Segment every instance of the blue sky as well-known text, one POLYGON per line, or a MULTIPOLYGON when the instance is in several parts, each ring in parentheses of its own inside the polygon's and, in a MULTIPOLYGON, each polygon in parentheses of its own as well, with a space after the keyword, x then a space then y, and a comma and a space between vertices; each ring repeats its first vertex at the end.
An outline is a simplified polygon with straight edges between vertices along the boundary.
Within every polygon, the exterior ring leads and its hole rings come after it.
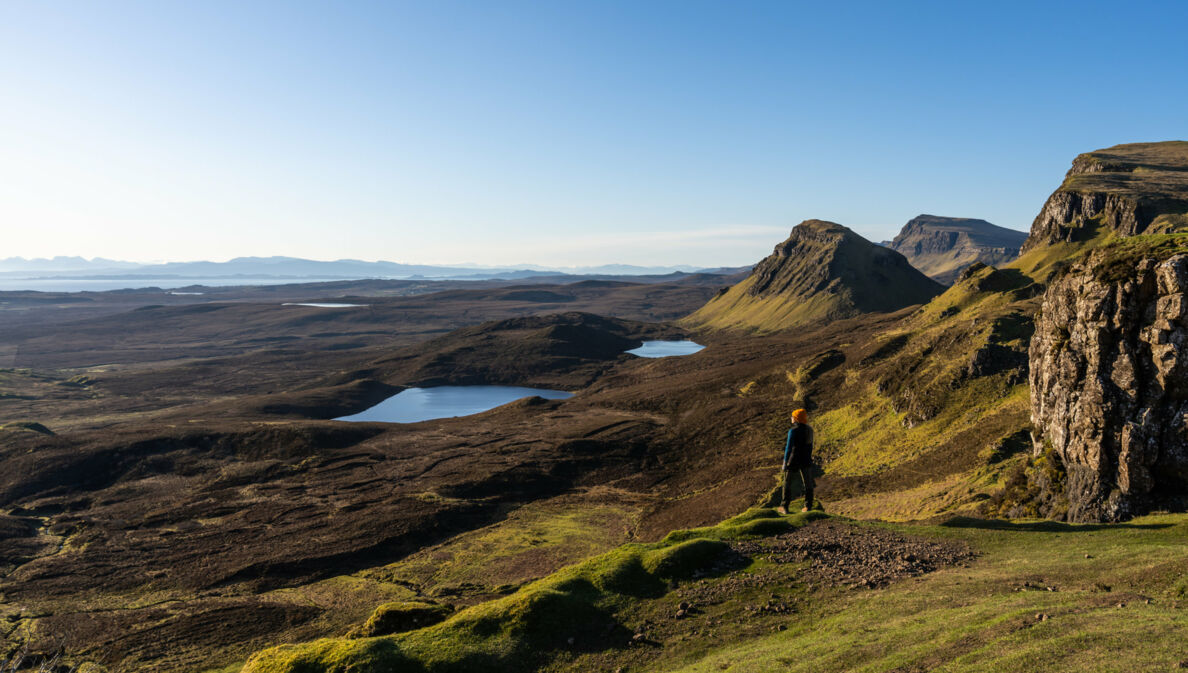
POLYGON ((553 2, 0 2, 0 218, 7 256, 83 255, 138 260, 224 259, 242 255, 383 259, 402 262, 572 265, 604 263, 738 265, 762 258, 799 220, 835 220, 874 240, 889 239, 908 218, 923 213, 981 218, 1024 231, 1076 154, 1119 143, 1188 138, 1187 3, 1053 2, 553 2))

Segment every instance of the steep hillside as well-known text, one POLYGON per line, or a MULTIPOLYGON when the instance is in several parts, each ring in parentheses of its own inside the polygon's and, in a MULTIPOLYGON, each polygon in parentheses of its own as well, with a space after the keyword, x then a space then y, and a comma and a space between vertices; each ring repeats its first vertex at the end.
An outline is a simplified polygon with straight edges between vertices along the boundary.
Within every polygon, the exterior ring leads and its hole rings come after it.
POLYGON ((761 261, 746 279, 721 293, 684 321, 688 326, 715 329, 738 328, 764 332, 824 323, 867 313, 896 311, 907 306, 927 302, 944 288, 913 268, 901 254, 870 242, 842 225, 818 220, 807 220, 796 226, 788 239, 776 247, 773 254, 761 261))
POLYGON ((976 219, 919 215, 908 222, 888 246, 904 255, 913 266, 940 283, 952 284, 964 269, 978 261, 991 266, 1002 266, 1018 257, 1020 248, 1027 237, 1025 233, 997 226, 984 220, 976 219))

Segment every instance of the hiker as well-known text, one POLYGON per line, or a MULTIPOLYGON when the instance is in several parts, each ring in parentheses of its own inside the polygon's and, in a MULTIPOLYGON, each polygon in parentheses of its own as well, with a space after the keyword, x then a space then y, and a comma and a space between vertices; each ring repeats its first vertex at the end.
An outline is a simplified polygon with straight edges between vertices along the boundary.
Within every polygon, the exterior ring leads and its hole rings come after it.
POLYGON ((783 481, 781 505, 778 510, 781 515, 788 514, 787 509, 792 497, 792 477, 795 472, 799 473, 803 485, 804 503, 803 512, 809 511, 813 505, 813 491, 814 487, 812 471, 813 429, 807 424, 807 411, 803 409, 796 409, 791 416, 793 423, 787 434, 782 463, 783 481))

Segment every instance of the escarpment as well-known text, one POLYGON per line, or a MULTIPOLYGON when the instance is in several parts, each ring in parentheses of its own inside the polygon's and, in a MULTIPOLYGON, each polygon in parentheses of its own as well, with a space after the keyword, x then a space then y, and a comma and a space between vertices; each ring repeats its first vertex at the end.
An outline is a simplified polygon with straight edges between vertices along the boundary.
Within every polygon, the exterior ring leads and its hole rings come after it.
POLYGON ((1183 346, 1188 339, 1188 234, 1188 142, 1126 144, 1078 156, 1062 185, 1046 202, 1023 249, 1055 261, 1028 353, 1032 416, 1037 432, 1036 454, 1049 451, 1062 461, 1068 475, 1063 494, 1068 503, 1067 517, 1073 521, 1122 520, 1158 508, 1185 508, 1188 500, 1188 381, 1183 346), (1083 243, 1062 258, 1051 245, 1069 242, 1083 243))
POLYGON ((1031 233, 1023 247, 1023 252, 1054 243, 1088 240, 1104 230, 1123 236, 1162 233, 1188 229, 1188 141, 1120 145, 1080 155, 1075 159, 1062 184, 1049 198, 1033 223, 1031 233))
POLYGON ((796 226, 788 239, 776 246, 772 254, 760 262, 748 277, 711 300, 686 320, 690 326, 716 328, 740 328, 761 331, 774 331, 800 326, 815 325, 868 313, 889 312, 929 301, 943 290, 942 286, 911 266, 900 253, 868 241, 842 225, 819 220, 808 220, 796 226))
POLYGON ((1188 351, 1188 254, 1177 254, 1163 260, 1148 256, 1137 262, 1128 278, 1117 280, 1102 276, 1109 258, 1109 251, 1095 254, 1049 286, 1030 347, 1033 422, 1042 432, 1043 442, 1060 456, 1067 471, 1068 518, 1075 521, 1119 520, 1164 507, 1183 508, 1188 502, 1188 351))

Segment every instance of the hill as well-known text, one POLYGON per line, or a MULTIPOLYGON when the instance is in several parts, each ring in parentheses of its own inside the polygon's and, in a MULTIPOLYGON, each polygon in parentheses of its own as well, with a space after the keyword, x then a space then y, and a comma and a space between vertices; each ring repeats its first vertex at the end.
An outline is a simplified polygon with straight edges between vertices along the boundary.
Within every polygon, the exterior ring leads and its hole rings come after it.
POLYGON ((953 283, 964 269, 977 262, 993 266, 1000 266, 1018 257, 1020 248, 1027 237, 1025 233, 997 226, 979 219, 945 217, 930 215, 919 215, 906 223, 900 232, 887 246, 905 256, 912 265, 933 279, 948 285, 953 283))
POLYGON ((777 246, 772 254, 758 264, 748 277, 711 300, 684 322, 689 326, 715 329, 740 328, 758 331, 774 331, 800 326, 820 324, 872 312, 892 312, 911 305, 927 302, 944 288, 913 268, 901 254, 870 242, 842 225, 819 220, 807 220, 796 226, 787 240, 777 246))

